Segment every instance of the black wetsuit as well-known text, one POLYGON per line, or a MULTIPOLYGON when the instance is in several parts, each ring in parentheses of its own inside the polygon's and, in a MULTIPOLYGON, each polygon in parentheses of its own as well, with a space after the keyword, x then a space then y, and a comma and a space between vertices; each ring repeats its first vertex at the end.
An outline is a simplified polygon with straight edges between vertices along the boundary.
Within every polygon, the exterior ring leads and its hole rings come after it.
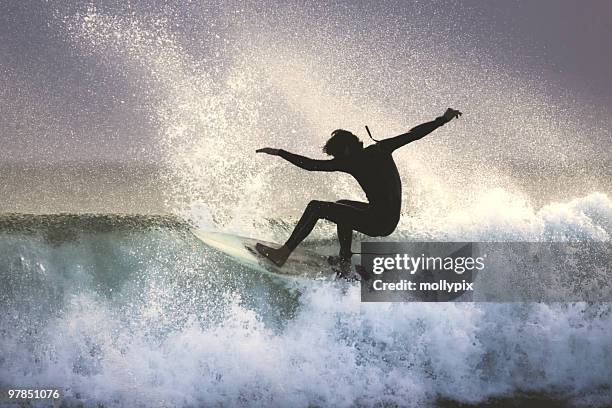
POLYGON ((419 125, 404 134, 378 142, 350 156, 328 160, 317 160, 294 154, 283 150, 278 151, 280 156, 299 167, 311 171, 341 171, 352 175, 359 183, 366 195, 369 203, 347 200, 340 200, 336 202, 330 202, 314 200, 310 202, 285 246, 293 250, 312 230, 319 219, 325 219, 336 223, 341 248, 340 257, 348 260, 351 255, 351 247, 352 231, 355 230, 370 236, 387 236, 394 231, 399 221, 401 206, 401 181, 392 153, 398 148, 423 137, 447 122, 442 116, 435 120, 419 125))

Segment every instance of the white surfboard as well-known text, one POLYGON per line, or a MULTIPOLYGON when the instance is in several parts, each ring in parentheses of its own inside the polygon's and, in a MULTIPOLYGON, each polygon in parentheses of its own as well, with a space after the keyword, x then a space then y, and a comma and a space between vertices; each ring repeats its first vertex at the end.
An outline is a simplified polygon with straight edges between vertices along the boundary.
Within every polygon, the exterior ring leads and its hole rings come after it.
POLYGON ((242 265, 276 277, 298 279, 312 279, 325 280, 334 278, 335 273, 327 261, 327 257, 314 252, 298 248, 291 255, 287 261, 282 267, 278 267, 255 250, 255 245, 259 243, 276 248, 279 244, 223 233, 192 229, 192 233, 205 244, 224 253, 242 265))

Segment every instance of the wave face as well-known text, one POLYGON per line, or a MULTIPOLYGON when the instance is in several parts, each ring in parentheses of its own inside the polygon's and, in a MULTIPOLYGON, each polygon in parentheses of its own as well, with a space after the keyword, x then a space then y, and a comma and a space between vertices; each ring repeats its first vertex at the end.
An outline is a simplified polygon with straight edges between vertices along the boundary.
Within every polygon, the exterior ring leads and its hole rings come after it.
MULTIPOLYGON (((153 406, 376 406, 383 404, 402 406, 443 405, 452 401, 476 404, 491 400, 553 401, 575 405, 602 406, 612 403, 610 383, 612 362, 612 316, 610 304, 563 303, 549 304, 449 304, 363 304, 357 285, 319 282, 288 286, 243 268, 222 254, 206 247, 189 233, 187 224, 173 217, 95 216, 60 215, 56 216, 5 216, 0 219, 1 338, 0 387, 62 387, 67 405, 148 407, 153 406)), ((588 219, 608 233, 611 229, 595 222, 597 196, 561 208, 562 221, 549 209, 540 214, 545 230, 564 224, 566 230, 589 234, 588 219), (567 213, 572 206, 580 206, 582 218, 567 213)), ((328 246, 326 239, 317 239, 310 245, 328 246)))

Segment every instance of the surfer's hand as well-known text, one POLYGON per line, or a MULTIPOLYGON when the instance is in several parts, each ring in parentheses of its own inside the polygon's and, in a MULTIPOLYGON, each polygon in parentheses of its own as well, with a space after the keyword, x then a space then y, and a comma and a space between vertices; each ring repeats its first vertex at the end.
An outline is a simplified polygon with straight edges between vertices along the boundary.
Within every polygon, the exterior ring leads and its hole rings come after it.
POLYGON ((263 147, 263 148, 255 150, 255 153, 263 153, 270 154, 273 156, 278 156, 279 152, 280 154, 280 149, 275 149, 271 147, 263 147))
POLYGON ((460 118, 458 117, 462 115, 462 112, 458 111, 451 108, 448 108, 444 114, 443 117, 446 121, 447 122, 453 119, 454 118, 460 118))
POLYGON ((256 153, 265 153, 271 155, 278 155, 280 151, 280 149, 265 147, 266 148, 261 148, 256 150, 256 153))

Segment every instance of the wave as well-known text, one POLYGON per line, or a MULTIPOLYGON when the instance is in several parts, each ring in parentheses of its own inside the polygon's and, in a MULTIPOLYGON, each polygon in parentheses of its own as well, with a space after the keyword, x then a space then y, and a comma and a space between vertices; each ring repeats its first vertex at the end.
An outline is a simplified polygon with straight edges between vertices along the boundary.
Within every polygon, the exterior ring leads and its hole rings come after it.
MULTIPOLYGON (((395 304, 361 304, 358 285, 316 281, 296 286, 284 285, 247 269, 205 246, 188 233, 187 223, 175 217, 64 215, 39 216, 12 215, 0 217, 0 279, 5 287, 1 294, 0 387, 61 387, 66 406, 264 406, 416 406, 513 400, 540 401, 589 406, 605 406, 612 402, 610 378, 612 326, 612 311, 609 303, 395 304), (73 231, 57 237, 49 231, 73 231)), ((610 210, 596 197, 561 206, 563 215, 571 207, 594 219, 610 210)), ((568 223, 574 215, 555 225, 571 224, 573 229, 591 230, 588 223, 568 223)), ((542 218, 552 210, 540 211, 542 218)))

